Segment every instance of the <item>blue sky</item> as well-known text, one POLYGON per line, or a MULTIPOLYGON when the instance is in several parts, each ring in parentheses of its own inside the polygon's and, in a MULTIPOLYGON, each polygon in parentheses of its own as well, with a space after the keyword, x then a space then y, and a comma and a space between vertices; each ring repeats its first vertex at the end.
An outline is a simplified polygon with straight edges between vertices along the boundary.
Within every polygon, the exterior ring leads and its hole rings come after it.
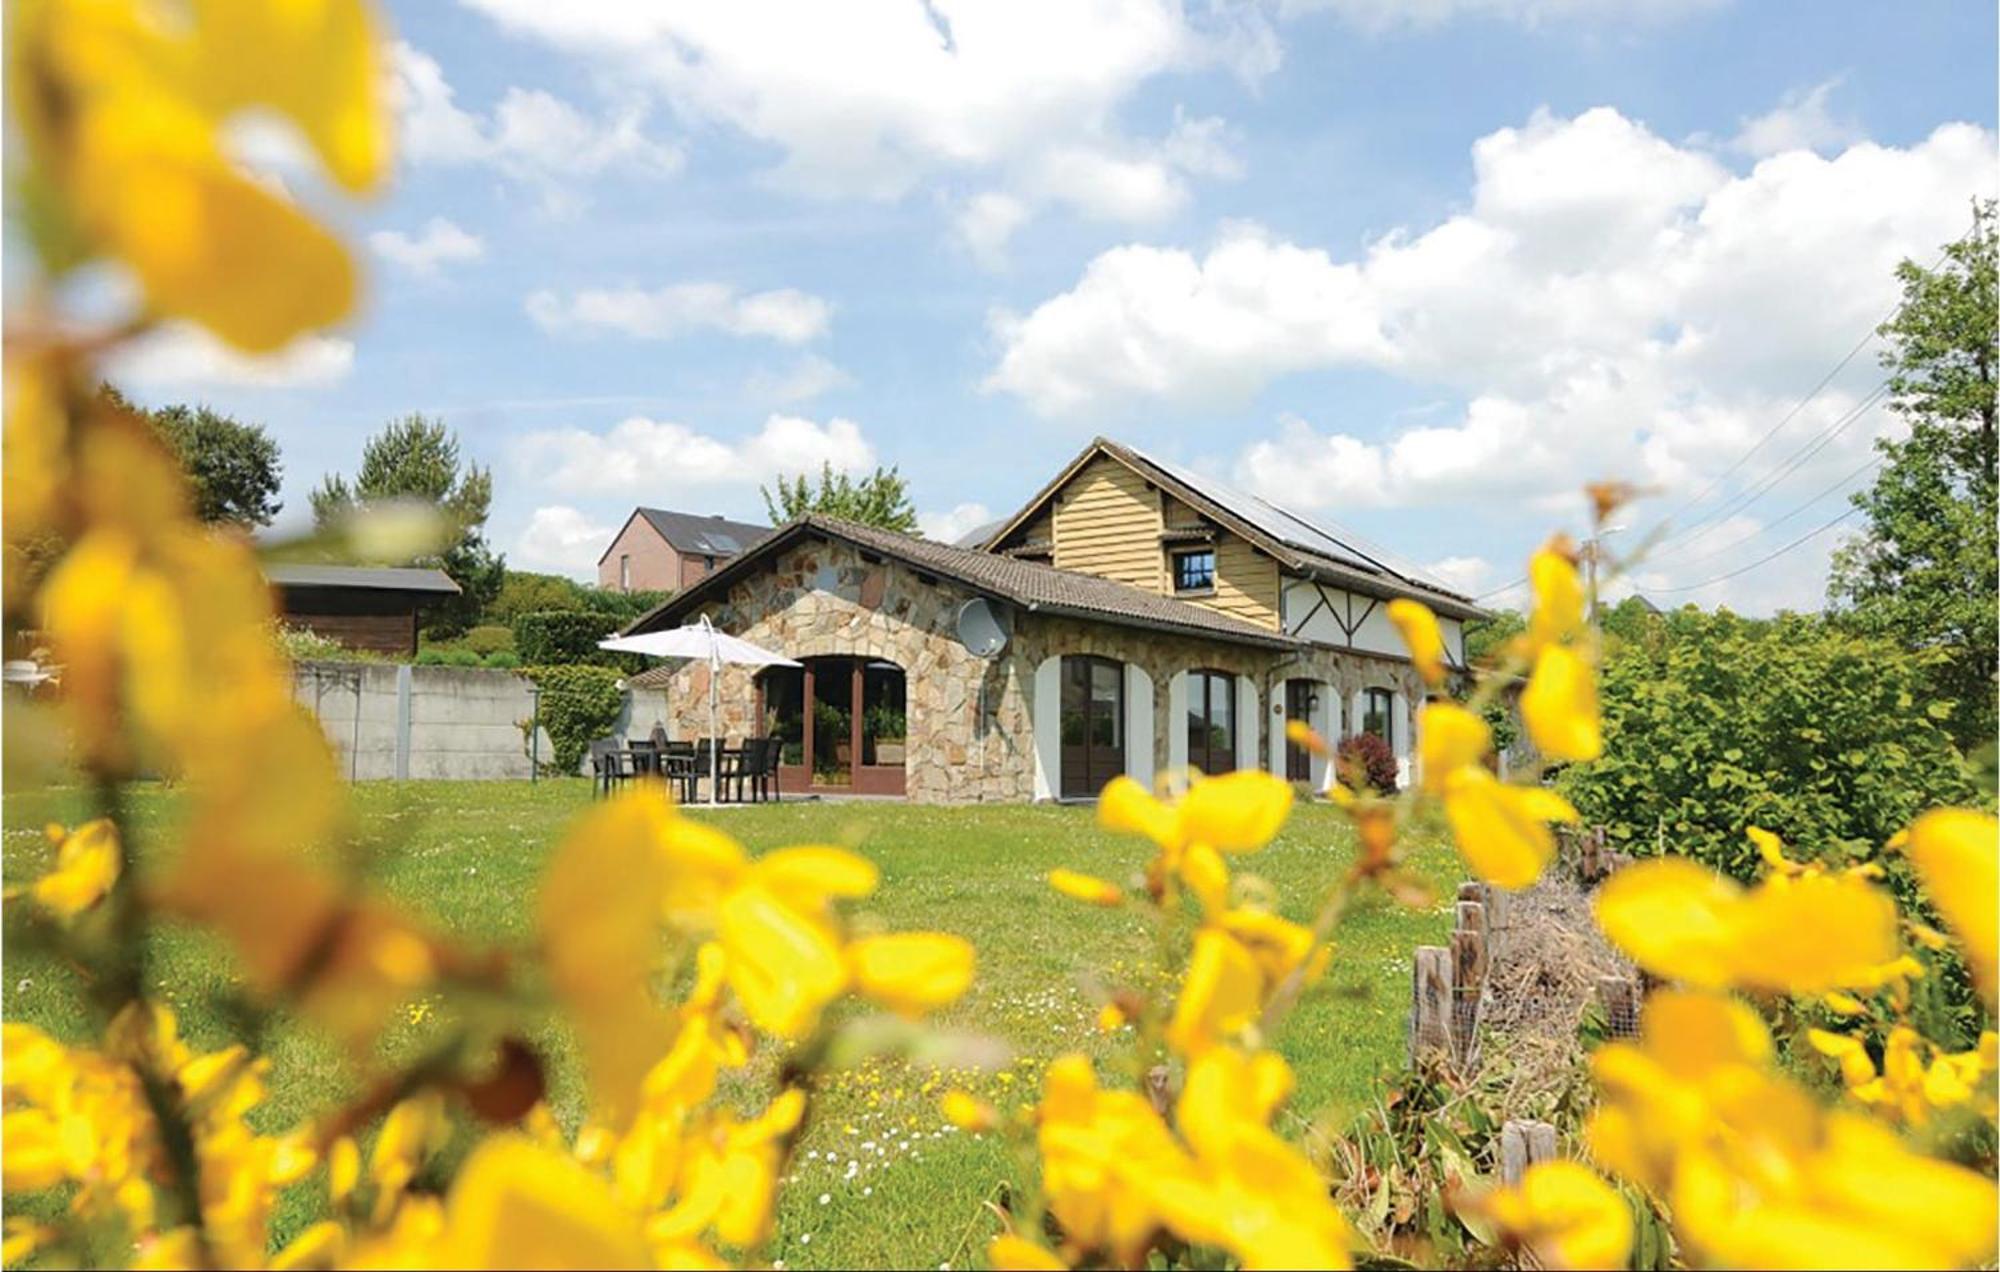
MULTIPOLYGON (((390 192, 362 209, 330 208, 369 268, 370 300, 351 326, 255 366, 171 332, 120 370, 142 401, 204 400, 270 427, 285 451, 288 519, 325 471, 351 468, 369 431, 412 409, 443 415, 496 480, 491 538, 516 566, 585 575, 633 503, 761 518, 757 484, 783 468, 899 464, 930 527, 941 535, 1016 507, 1094 434, 1107 433, 1352 528, 1476 593, 1501 585, 1549 528, 1576 525, 1580 481, 1617 475, 1658 485, 1627 539, 1674 512, 1672 539, 1632 577, 1647 592, 1760 611, 1816 603, 1834 531, 1737 578, 1702 586, 1833 517, 1891 415, 1868 407, 1873 347, 1726 477, 1721 477, 1882 315, 1895 297, 1888 268, 1962 232, 1971 194, 1994 192, 1995 11, 1986 5, 1572 0, 1364 0, 1181 8, 1171 3, 653 6, 473 0, 390 5, 403 154, 390 192), (1734 500, 1831 433, 1757 500, 1734 500)), ((251 132, 243 148, 316 206, 326 202, 280 139, 251 132)))

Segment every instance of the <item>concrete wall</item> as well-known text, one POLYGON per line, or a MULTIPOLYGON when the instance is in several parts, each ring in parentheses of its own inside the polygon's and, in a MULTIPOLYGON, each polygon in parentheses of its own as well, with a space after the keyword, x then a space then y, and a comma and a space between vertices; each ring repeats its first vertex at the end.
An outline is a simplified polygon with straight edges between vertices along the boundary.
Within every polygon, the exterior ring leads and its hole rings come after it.
MULTIPOLYGON (((301 663, 295 667, 294 696, 317 717, 336 754, 339 770, 358 780, 405 778, 448 780, 528 779, 531 767, 522 725, 534 716, 532 684, 514 671, 362 663, 301 663)), ((614 736, 647 737, 655 724, 671 721, 663 691, 631 690, 614 736)), ((539 755, 546 764, 554 749, 545 730, 539 735, 539 755)))

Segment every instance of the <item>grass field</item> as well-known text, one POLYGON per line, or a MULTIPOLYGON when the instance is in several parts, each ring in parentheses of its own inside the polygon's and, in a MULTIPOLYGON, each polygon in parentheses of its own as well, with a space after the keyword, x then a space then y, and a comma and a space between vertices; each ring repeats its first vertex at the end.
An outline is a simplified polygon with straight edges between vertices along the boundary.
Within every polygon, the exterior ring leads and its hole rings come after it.
MULTIPOLYGON (((894 804, 795 804, 726 810, 712 817, 754 851, 805 841, 851 844, 881 866, 882 886, 859 913, 895 928, 929 927, 966 935, 980 951, 979 979, 966 999, 939 1017, 943 1027, 988 1035, 1006 1044, 1009 1062, 970 1085, 1009 1107, 1031 1100, 1046 1060, 1068 1049, 1101 1050, 1090 986, 1147 967, 1153 939, 1135 916, 1092 909, 1053 895, 1042 880, 1058 864, 1124 879, 1146 860, 1150 846, 1099 831, 1088 808, 1041 806, 922 808, 894 804)), ((941 1077, 900 1064, 875 1064, 836 1075, 826 1087, 784 1193, 772 1256, 790 1267, 976 1265, 995 1224, 980 1204, 1019 1169, 999 1142, 950 1132, 936 1112, 941 1077)), ((374 783, 355 788, 368 873, 378 885, 443 929, 474 945, 517 945, 528 939, 535 882, 565 823, 591 796, 580 780, 537 784, 374 783)), ((1401 1056, 1411 947, 1440 940, 1450 927, 1447 905, 1412 914, 1371 896, 1349 912, 1329 975, 1294 1015, 1277 1046, 1298 1072, 1297 1115, 1360 1101, 1376 1072, 1401 1056)), ((175 1006, 193 1043, 219 1045, 237 993, 229 956, 202 932, 160 930, 149 955, 157 993, 175 1006)), ((355 1091, 363 1077, 335 1044, 296 1022, 279 1017, 259 1043, 273 1063, 268 1124, 291 1125, 355 1091)), ((1287 916, 1307 921, 1327 882, 1352 859, 1352 836, 1330 808, 1302 807, 1272 847, 1237 864, 1271 881, 1287 916)), ((88 1030, 74 973, 12 940, 6 962, 5 1018, 33 1022, 68 1040, 88 1030)), ((10 884, 34 877, 50 856, 39 826, 84 813, 76 793, 57 791, 7 799, 4 874, 10 884)), ((553 1062, 551 1100, 572 1125, 583 1105, 576 1055, 560 1024, 548 1024, 533 1040, 553 1062)), ((391 1024, 381 1044, 385 1059, 414 1052, 440 1020, 421 1002, 391 1024)), ((173 793, 144 787, 134 797, 134 822, 142 836, 172 824, 173 793)), ((1447 897, 1460 869, 1447 848, 1418 850, 1413 865, 1447 897)), ((311 1198, 295 1197, 280 1218, 280 1233, 296 1225, 311 1198)))

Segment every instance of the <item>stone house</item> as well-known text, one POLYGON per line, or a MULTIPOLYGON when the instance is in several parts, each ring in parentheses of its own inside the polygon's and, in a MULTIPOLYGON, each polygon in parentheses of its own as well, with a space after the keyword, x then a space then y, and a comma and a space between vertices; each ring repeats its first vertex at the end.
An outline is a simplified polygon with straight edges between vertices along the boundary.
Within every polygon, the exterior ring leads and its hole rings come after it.
MULTIPOLYGON (((902 796, 928 803, 1089 798, 1117 773, 1144 781, 1257 766, 1317 785, 1328 780, 1325 765, 1286 742, 1286 721, 1301 717, 1329 738, 1374 731, 1408 764, 1421 685, 1381 607, 1401 595, 1423 600, 1439 614, 1451 661, 1463 665, 1462 621, 1482 615, 1471 602, 1348 536, 1101 438, 977 547, 953 546, 813 514, 791 522, 631 625, 634 633, 709 619, 719 628, 800 661, 803 667, 721 671, 722 732, 731 739, 769 732, 782 739, 781 790, 902 796)), ((707 667, 664 665, 633 678, 634 687, 666 689, 670 733, 694 739, 707 729, 707 667)))
POLYGON ((623 592, 661 590, 677 591, 699 581, 771 532, 769 527, 733 521, 720 517, 640 507, 631 514, 598 561, 599 587, 623 592))

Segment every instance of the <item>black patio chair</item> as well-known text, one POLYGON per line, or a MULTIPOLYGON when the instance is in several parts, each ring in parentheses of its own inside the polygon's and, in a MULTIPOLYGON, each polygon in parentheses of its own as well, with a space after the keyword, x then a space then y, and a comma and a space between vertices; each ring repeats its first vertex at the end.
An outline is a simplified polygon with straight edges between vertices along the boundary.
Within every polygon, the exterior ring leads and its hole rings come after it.
POLYGON ((744 802, 746 782, 752 777, 750 749, 747 744, 741 747, 723 747, 716 758, 717 770, 714 777, 716 796, 719 802, 744 802))
POLYGON ((752 740, 759 748, 752 774, 754 798, 760 802, 768 799, 773 802, 781 801, 779 770, 783 748, 783 741, 776 736, 752 740))
POLYGON ((604 737, 589 743, 589 755, 594 781, 594 796, 601 797, 610 794, 614 784, 621 784, 637 776, 631 753, 625 749, 620 740, 614 737, 604 737))

